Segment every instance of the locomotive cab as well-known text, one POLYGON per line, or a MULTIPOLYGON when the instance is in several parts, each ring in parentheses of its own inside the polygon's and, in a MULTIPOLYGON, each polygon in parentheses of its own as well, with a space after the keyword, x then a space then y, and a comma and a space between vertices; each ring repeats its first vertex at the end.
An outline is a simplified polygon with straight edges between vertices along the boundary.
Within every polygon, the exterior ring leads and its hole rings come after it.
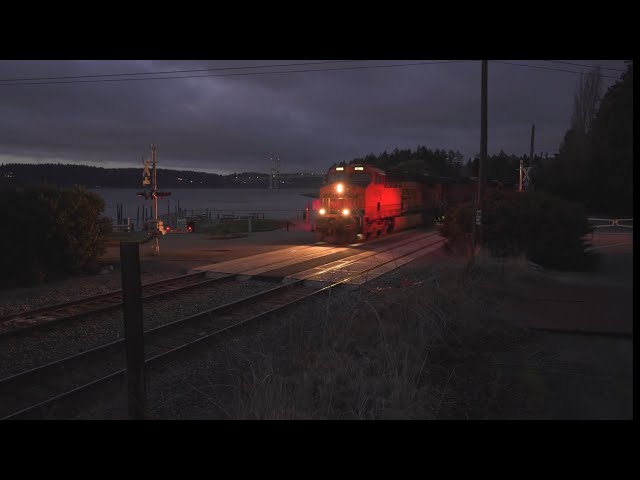
POLYGON ((377 237, 394 229, 395 217, 401 213, 402 203, 401 188, 388 184, 385 172, 375 167, 364 165, 345 165, 331 168, 325 177, 324 184, 320 190, 320 207, 317 213, 315 229, 320 239, 336 243, 352 242, 360 239, 363 240, 373 235, 377 237))
POLYGON ((319 239, 334 243, 347 243, 379 236, 397 230, 407 229, 441 220, 447 206, 471 198, 472 185, 456 179, 406 172, 392 171, 386 172, 371 165, 343 165, 330 168, 324 178, 324 183, 320 190, 319 205, 316 212, 314 229, 319 239))
POLYGON ((363 213, 361 207, 361 201, 364 196, 364 190, 370 182, 369 176, 361 171, 356 172, 352 166, 339 166, 331 169, 324 178, 324 184, 320 192, 320 202, 315 229, 321 240, 326 240, 334 242, 349 242, 356 241, 362 229, 363 219, 363 213))

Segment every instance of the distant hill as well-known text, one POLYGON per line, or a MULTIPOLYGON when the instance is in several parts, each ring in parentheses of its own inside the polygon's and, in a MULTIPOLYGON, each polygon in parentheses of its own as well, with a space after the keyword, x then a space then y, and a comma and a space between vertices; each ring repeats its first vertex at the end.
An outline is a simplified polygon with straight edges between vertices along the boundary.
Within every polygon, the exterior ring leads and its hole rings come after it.
MULTIPOLYGON (((78 185, 84 185, 90 188, 102 187, 117 188, 142 188, 142 168, 108 168, 80 165, 42 164, 0 164, 0 187, 14 187, 41 184, 47 184, 63 187, 78 185)), ((184 170, 157 169, 157 179, 160 190, 169 190, 173 188, 269 188, 269 173, 247 172, 222 175, 184 170)), ((320 187, 322 176, 318 175, 287 174, 281 176, 280 188, 320 187)))

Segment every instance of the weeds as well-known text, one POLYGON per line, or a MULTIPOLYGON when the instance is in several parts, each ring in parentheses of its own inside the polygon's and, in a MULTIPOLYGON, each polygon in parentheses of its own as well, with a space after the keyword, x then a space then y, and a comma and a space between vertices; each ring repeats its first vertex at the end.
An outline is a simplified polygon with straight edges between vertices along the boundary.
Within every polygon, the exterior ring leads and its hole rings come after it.
MULTIPOLYGON (((322 299, 303 305, 300 309, 248 340, 223 346, 210 355, 207 372, 194 372, 210 381, 206 386, 184 378, 180 386, 198 398, 203 409, 212 408, 222 418, 245 419, 410 419, 483 418, 489 415, 502 379, 495 371, 496 362, 490 355, 525 339, 521 331, 497 320, 494 315, 490 289, 500 291, 505 281, 505 264, 476 262, 461 274, 460 263, 450 262, 428 271, 406 270, 402 277, 382 284, 374 282, 355 291, 333 292, 322 299), (486 370, 482 365, 491 365, 494 370, 486 370)), ((202 418, 202 413, 194 413, 195 417, 202 418)))

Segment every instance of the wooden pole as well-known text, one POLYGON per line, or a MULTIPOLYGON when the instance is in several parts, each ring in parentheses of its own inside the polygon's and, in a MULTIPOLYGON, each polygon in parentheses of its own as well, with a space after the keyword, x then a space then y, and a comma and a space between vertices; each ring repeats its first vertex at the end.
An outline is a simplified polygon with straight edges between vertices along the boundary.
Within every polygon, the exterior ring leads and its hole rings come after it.
POLYGON ((152 208, 152 214, 154 222, 154 231, 153 247, 153 251, 155 255, 159 255, 159 239, 158 235, 155 235, 156 231, 155 231, 158 227, 158 205, 157 194, 158 190, 157 181, 157 171, 156 166, 157 162, 156 155, 156 148, 154 144, 151 145, 152 153, 153 182, 152 201, 153 199, 152 208))
POLYGON ((139 254, 139 246, 137 242, 121 242, 120 247, 121 268, 123 299, 124 333, 125 340, 126 362, 127 394, 130 419, 144 419, 146 396, 144 374, 144 352, 142 295, 139 254))
MULTIPOLYGON (((529 161, 529 168, 533 168, 534 148, 535 127, 535 125, 532 125, 531 134, 530 154, 529 161)), ((527 186, 529 190, 529 185, 527 185, 527 186)))
POLYGON ((488 111, 487 105, 488 89, 487 59, 482 61, 481 92, 481 139, 480 152, 479 175, 479 189, 478 208, 481 210, 484 191, 487 183, 487 133, 488 127, 487 123, 488 111))
MULTIPOLYGON (((483 204, 483 198, 487 180, 487 118, 488 114, 487 110, 488 84, 487 60, 482 60, 481 79, 481 138, 479 168, 478 189, 477 210, 481 219, 481 215, 483 204)), ((482 240, 482 233, 483 227, 481 222, 476 230, 477 234, 477 244, 481 244, 482 240)))

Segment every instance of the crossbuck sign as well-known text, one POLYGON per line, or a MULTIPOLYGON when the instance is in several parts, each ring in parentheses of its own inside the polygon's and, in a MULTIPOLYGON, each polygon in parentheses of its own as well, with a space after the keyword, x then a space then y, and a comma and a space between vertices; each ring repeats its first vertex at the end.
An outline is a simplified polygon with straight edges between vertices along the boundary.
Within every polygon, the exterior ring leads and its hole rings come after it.
POLYGON ((149 169, 150 165, 149 161, 144 161, 143 164, 143 180, 142 184, 143 186, 147 186, 151 184, 151 174, 149 169))

